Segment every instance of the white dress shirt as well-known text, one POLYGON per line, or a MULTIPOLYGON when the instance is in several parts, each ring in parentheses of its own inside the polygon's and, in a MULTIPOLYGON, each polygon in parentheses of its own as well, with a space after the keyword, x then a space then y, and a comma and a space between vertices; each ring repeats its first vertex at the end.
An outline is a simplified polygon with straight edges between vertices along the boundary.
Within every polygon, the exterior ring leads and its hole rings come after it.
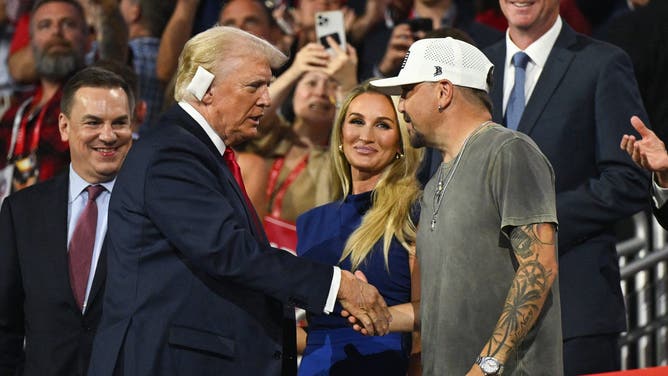
MULTIPOLYGON (((202 128, 213 143, 221 155, 222 156, 226 148, 226 146, 221 138, 201 114, 191 105, 184 101, 178 103, 180 107, 194 119, 202 128)), ((328 314, 332 312, 336 301, 336 297, 340 286, 341 274, 340 267, 334 266, 334 272, 327 300, 323 312, 328 314)))
MULTIPOLYGON (((557 17, 557 19, 552 27, 538 39, 530 45, 524 51, 530 58, 526 68, 525 83, 525 106, 529 100, 532 93, 541 74, 550 53, 562 28, 562 22, 561 17, 557 17)), ((503 87, 503 113, 505 114, 509 97, 514 86, 515 74, 515 68, 512 62, 512 58, 516 52, 522 51, 514 43, 510 37, 508 29, 506 32, 506 45, 505 68, 503 87)))
POLYGON ((663 188, 657 184, 654 178, 654 174, 652 174, 652 198, 656 207, 657 208, 661 208, 668 200, 668 188, 663 188))
MULTIPOLYGON (((98 210, 98 215, 95 239, 90 269, 83 306, 83 311, 86 311, 90 291, 94 278, 99 258, 107 229, 107 217, 110 195, 114 185, 115 179, 101 184, 106 189, 97 197, 96 202, 98 210)), ((71 239, 78 220, 86 205, 88 198, 88 193, 86 189, 91 183, 87 182, 76 173, 70 163, 69 172, 68 214, 68 234, 67 238, 68 250, 71 239)))

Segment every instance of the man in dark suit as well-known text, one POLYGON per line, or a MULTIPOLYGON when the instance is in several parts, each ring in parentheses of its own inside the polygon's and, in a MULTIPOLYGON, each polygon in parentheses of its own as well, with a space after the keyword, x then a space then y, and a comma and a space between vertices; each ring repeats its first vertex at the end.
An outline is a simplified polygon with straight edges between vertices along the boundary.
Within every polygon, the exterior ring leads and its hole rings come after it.
POLYGON ((155 129, 140 140, 129 155, 117 181, 109 212, 108 274, 103 317, 94 342, 89 375, 277 375, 296 374, 294 305, 312 312, 331 312, 337 298, 345 309, 362 315, 366 327, 378 334, 387 333, 389 317, 386 305, 375 288, 356 279, 351 273, 296 257, 269 246, 259 220, 247 198, 231 147, 256 135, 259 121, 270 102, 268 87, 272 77, 270 68, 282 64, 287 58, 267 42, 239 29, 216 26, 194 37, 185 45, 179 63, 175 91, 176 104, 163 117, 155 129))
POLYGON ((509 23, 506 39, 484 50, 495 66, 493 91, 494 119, 529 135, 549 159, 555 171, 559 227, 558 238, 565 374, 569 375, 601 372, 620 368, 617 334, 626 329, 625 305, 621 290, 618 261, 616 257, 614 223, 645 208, 649 178, 618 147, 620 138, 627 129, 627 121, 634 114, 646 118, 629 58, 622 50, 576 33, 559 18, 559 0, 516 1, 500 0, 501 8, 509 23))
POLYGON ((651 189, 652 207, 655 216, 660 224, 664 229, 668 229, 668 199, 668 154, 664 142, 637 117, 634 116, 631 120, 631 124, 639 134, 641 138, 637 139, 634 135, 625 134, 622 138, 620 145, 621 149, 626 151, 635 163, 652 173, 653 176, 651 189))
POLYGON ((0 375, 85 375, 95 332, 101 316, 106 266, 105 258, 107 219, 107 208, 115 177, 131 145, 131 115, 134 104, 133 94, 121 77, 100 68, 86 68, 71 79, 64 88, 59 119, 61 138, 70 145, 71 164, 69 170, 53 179, 18 192, 5 199, 0 214, 0 375))

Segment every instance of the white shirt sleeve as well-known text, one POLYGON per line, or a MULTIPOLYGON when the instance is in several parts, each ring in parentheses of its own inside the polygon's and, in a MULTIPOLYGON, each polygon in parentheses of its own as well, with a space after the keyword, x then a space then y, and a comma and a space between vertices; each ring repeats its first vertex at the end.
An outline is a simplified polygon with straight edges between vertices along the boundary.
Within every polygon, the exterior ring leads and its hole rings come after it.
POLYGON ((341 277, 341 270, 338 266, 334 266, 334 271, 329 293, 324 309, 324 313, 329 314, 333 311, 337 296, 340 285, 341 277))
POLYGON ((652 198, 656 207, 661 208, 668 200, 668 188, 663 188, 657 184, 654 178, 654 174, 652 174, 652 198))

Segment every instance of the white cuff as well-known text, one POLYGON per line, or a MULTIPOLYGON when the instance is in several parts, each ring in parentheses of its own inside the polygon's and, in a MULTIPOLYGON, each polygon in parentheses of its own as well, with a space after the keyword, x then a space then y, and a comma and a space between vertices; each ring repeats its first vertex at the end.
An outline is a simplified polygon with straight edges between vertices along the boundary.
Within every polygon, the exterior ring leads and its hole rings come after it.
POLYGON ((325 314, 329 314, 333 311, 341 281, 341 270, 338 266, 334 266, 334 271, 332 281, 330 287, 330 289, 324 310, 323 310, 325 314))
POLYGON ((668 188, 663 188, 657 184, 654 178, 654 174, 652 174, 652 198, 656 207, 657 208, 661 208, 668 200, 668 188))

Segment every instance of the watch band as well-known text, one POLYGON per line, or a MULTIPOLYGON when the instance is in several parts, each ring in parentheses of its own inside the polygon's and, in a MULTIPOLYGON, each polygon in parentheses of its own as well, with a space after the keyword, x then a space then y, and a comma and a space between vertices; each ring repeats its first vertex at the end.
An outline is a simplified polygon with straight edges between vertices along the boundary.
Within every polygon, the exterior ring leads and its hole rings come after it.
POLYGON ((487 356, 483 357, 482 356, 478 356, 475 363, 480 367, 482 371, 485 376, 492 376, 501 375, 504 369, 504 365, 497 359, 491 356, 487 356))

